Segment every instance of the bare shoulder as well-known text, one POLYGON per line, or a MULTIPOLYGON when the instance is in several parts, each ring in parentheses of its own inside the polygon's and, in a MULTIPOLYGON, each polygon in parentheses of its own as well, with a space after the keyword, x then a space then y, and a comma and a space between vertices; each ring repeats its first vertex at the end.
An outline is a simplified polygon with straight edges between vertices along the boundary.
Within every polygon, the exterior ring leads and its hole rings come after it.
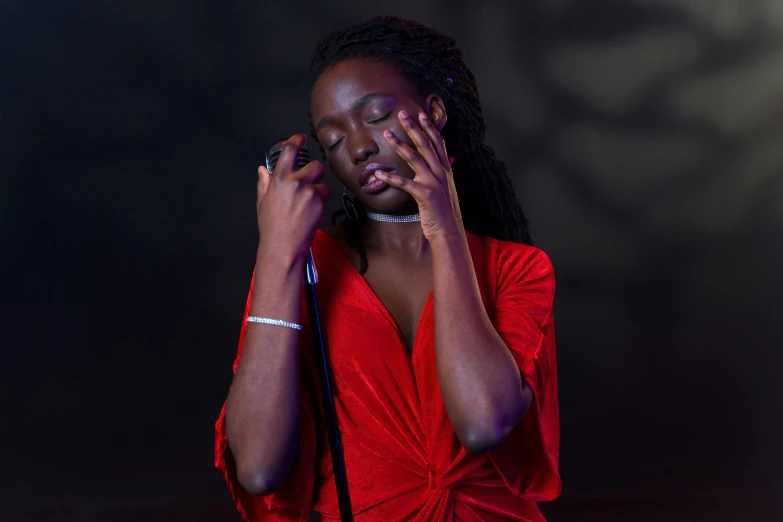
POLYGON ((344 234, 344 230, 341 223, 338 223, 334 225, 329 225, 323 228, 322 231, 331 238, 331 239, 340 249, 344 251, 348 250, 344 234))
POLYGON ((337 224, 324 227, 322 231, 329 236, 334 243, 357 268, 360 263, 359 255, 354 249, 349 246, 345 239, 345 235, 344 228, 342 223, 337 223, 337 224))
POLYGON ((341 222, 333 225, 328 225, 321 230, 328 235, 334 240, 336 241, 343 236, 341 222))

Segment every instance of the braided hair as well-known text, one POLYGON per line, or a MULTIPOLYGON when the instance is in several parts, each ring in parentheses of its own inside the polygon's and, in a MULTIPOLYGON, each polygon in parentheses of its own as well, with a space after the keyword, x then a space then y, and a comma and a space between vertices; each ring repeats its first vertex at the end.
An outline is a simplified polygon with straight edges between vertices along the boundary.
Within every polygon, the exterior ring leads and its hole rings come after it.
MULTIPOLYGON (((486 127, 475 78, 466 65, 463 54, 456 46, 454 39, 422 24, 393 17, 376 17, 356 26, 350 27, 325 36, 317 44, 310 63, 313 85, 325 70, 347 59, 367 59, 388 64, 410 81, 422 97, 432 93, 441 96, 449 118, 441 133, 455 162, 453 172, 465 229, 475 234, 488 236, 497 239, 532 245, 527 221, 507 172, 507 165, 495 157, 493 149, 484 143, 486 127)), ((344 226, 346 242, 360 252, 362 276, 367 270, 367 256, 359 235, 367 219, 366 210, 358 200, 354 200, 359 219, 355 222, 348 219, 344 226)), ((340 209, 332 217, 332 225, 345 211, 340 209)), ((317 140, 311 117, 311 134, 317 140)))

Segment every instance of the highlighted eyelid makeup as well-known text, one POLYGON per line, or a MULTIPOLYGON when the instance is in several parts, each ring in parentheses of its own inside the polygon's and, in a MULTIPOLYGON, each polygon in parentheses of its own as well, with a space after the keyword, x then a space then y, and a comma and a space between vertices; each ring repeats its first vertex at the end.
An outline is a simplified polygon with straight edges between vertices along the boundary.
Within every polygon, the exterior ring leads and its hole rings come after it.
POLYGON ((376 117, 368 121, 368 123, 377 123, 385 120, 391 115, 392 111, 388 112, 382 116, 378 117, 376 117))
MULTIPOLYGON (((389 119, 394 112, 394 110, 386 110, 382 111, 374 111, 377 113, 368 117, 369 119, 365 120, 367 124, 375 124, 383 122, 389 119), (377 116, 378 112, 382 112, 382 116, 377 116)), ((340 138, 330 144, 325 146, 326 150, 331 150, 335 148, 343 140, 344 136, 341 136, 340 138)), ((327 142, 330 140, 324 140, 327 142)))

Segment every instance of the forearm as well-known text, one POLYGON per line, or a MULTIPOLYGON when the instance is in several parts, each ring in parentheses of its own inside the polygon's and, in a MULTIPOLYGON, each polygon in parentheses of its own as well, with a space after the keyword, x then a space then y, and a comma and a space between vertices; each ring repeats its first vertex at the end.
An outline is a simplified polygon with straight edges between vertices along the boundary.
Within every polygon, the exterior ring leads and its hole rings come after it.
MULTIPOLYGON (((290 328, 260 323, 249 323, 245 343, 227 401, 226 417, 228 441, 237 464, 238 477, 244 487, 255 494, 268 494, 278 488, 287 476, 297 448, 300 382, 299 367, 299 345, 301 332, 290 328)), ((250 315, 280 319, 301 324, 301 308, 303 261, 287 263, 264 254, 259 249, 250 315)))
POLYGON ((432 242, 435 343, 437 373, 446 410, 460 440, 468 451, 486 451, 503 440, 523 415, 531 401, 530 391, 523 381, 516 363, 508 348, 493 326, 484 308, 467 241, 464 234, 432 242))

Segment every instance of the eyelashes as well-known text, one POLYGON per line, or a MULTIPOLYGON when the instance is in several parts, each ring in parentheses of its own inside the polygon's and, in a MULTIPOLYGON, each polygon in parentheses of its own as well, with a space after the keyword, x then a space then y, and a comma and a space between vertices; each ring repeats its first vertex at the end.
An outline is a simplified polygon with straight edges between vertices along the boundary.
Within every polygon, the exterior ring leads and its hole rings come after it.
MULTIPOLYGON (((393 111, 390 111, 384 115, 379 118, 372 120, 368 121, 367 124, 375 124, 380 123, 387 120, 391 115, 393 111)), ((342 136, 341 138, 332 144, 326 147, 328 150, 332 150, 338 145, 342 142, 343 138, 342 136)))
POLYGON ((378 123, 386 120, 392 113, 391 111, 390 111, 383 116, 377 119, 367 122, 372 124, 374 123, 378 123))

